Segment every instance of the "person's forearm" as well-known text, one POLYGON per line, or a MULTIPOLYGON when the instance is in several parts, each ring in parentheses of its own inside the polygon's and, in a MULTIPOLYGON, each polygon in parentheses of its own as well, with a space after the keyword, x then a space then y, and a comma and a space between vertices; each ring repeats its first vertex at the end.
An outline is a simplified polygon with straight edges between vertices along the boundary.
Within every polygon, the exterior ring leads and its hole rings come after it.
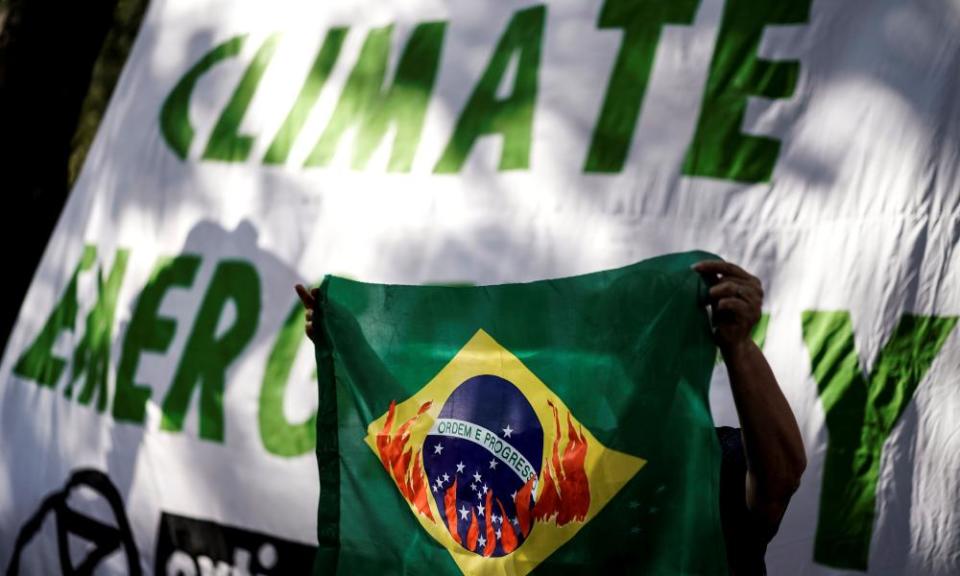
POLYGON ((732 391, 740 421, 747 460, 747 502, 750 509, 761 517, 768 528, 775 530, 791 496, 798 486, 806 464, 806 459, 801 436, 796 421, 771 369, 759 347, 749 339, 734 347, 721 351, 728 371, 732 391))

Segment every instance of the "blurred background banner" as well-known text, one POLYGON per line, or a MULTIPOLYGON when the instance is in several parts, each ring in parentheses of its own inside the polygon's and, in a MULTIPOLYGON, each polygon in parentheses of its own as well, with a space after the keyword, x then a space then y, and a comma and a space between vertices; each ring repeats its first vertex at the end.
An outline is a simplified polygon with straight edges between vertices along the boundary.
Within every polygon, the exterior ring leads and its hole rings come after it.
MULTIPOLYGON (((500 283, 558 277, 612 268, 664 253, 702 248, 739 263, 765 281, 765 318, 757 335, 798 417, 808 450, 808 470, 767 556, 770 574, 960 574, 960 337, 955 329, 960 303, 960 6, 953 0, 567 0, 543 3, 464 0, 355 1, 335 3, 156 0, 117 3, 135 24, 92 29, 113 50, 136 38, 98 129, 80 122, 76 138, 97 132, 55 228, 38 241, 33 219, 7 210, 7 254, 13 261, 47 243, 7 340, 0 375, 0 569, 43 575, 86 562, 102 573, 208 574, 220 569, 284 575, 310 566, 316 535, 315 366, 292 285, 333 273, 380 283, 500 283)), ((38 143, 57 137, 44 123, 63 109, 17 118, 24 92, 0 106, 26 140, 0 135, 11 169, 34 166, 38 143)), ((17 76, 55 91, 71 79, 54 68, 25 73, 0 57, 0 84, 17 76)), ((721 365, 710 392, 717 425, 737 422, 721 365)), ((31 40, 70 60, 82 53, 41 35, 31 40)), ((36 169, 17 177, 42 183, 51 174, 36 169)), ((11 10, 4 27, 30 27, 11 10)), ((638 528, 651 508, 640 502, 638 528)), ((111 74, 96 66, 84 78, 111 74)))

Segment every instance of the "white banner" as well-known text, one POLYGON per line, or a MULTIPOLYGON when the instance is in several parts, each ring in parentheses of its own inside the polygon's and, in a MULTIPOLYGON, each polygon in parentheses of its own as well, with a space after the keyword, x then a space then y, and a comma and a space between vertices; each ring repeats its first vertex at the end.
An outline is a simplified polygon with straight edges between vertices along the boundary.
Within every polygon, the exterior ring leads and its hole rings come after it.
MULTIPOLYGON (((948 0, 566 0, 542 3, 468 0, 351 1, 338 3, 154 0, 88 158, 26 297, 0 367, 0 569, 36 574, 59 573, 63 554, 78 566, 91 548, 109 551, 103 559, 90 556, 99 574, 292 573, 308 565, 316 539, 315 366, 292 285, 333 273, 376 282, 489 284, 565 276, 610 268, 667 252, 701 249, 724 255, 762 278, 766 289, 764 325, 757 335, 800 422, 810 464, 766 558, 770 574, 960 574, 960 340, 955 329, 960 304, 960 3, 948 0)), ((738 423, 722 367, 718 366, 711 399, 717 425, 738 423)))

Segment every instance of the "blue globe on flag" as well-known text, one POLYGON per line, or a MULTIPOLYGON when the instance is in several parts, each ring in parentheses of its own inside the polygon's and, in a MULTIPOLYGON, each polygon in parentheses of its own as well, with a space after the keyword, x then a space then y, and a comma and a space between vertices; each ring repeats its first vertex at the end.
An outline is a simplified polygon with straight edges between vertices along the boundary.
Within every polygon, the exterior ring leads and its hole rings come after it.
POLYGON ((497 557, 510 554, 520 546, 529 534, 533 524, 534 493, 541 469, 543 454, 544 430, 530 402, 514 384, 499 376, 479 375, 462 382, 447 399, 423 445, 423 463, 430 491, 452 537, 466 549, 484 556, 497 557))

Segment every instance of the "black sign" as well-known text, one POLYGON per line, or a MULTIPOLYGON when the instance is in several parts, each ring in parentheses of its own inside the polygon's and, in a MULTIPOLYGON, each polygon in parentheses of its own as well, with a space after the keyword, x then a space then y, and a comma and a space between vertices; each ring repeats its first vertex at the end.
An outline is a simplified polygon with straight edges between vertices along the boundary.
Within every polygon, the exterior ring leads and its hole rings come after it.
POLYGON ((161 517, 157 543, 155 574, 169 576, 198 576, 208 574, 226 574, 260 576, 311 574, 316 551, 314 547, 243 529, 220 525, 213 522, 163 513, 161 517))
POLYGON ((20 556, 29 543, 39 532, 46 518, 52 513, 55 517, 58 555, 62 576, 89 576, 103 559, 115 552, 122 551, 127 561, 127 573, 131 576, 141 576, 138 553, 120 494, 107 475, 97 470, 83 469, 73 473, 63 490, 50 494, 42 503, 38 510, 21 529, 16 541, 13 555, 7 570, 7 576, 20 575, 20 556), (114 525, 104 523, 100 520, 69 508, 67 502, 71 492, 82 487, 92 490, 105 500, 113 516, 114 525), (79 564, 74 565, 69 550, 68 539, 70 535, 87 540, 93 547, 79 564))

